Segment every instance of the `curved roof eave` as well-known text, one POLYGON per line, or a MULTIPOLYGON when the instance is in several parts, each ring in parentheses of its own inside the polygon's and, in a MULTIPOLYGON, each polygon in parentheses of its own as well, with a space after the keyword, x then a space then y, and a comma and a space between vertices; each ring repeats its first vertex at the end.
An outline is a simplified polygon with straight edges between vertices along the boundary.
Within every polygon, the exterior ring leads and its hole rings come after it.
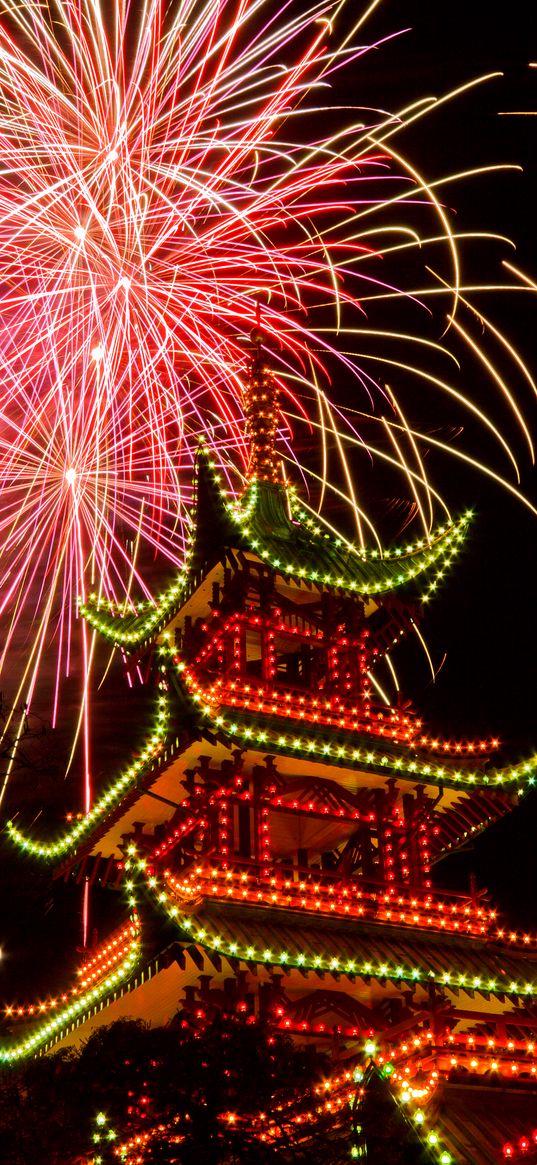
POLYGON ((292 492, 282 485, 261 481, 251 483, 237 502, 230 502, 214 462, 204 450, 199 456, 193 532, 188 559, 167 590, 154 601, 142 602, 121 613, 116 606, 94 596, 79 609, 91 626, 129 652, 150 643, 179 611, 196 578, 227 547, 244 550, 285 578, 308 583, 317 587, 373 599, 423 581, 421 601, 429 601, 465 539, 472 515, 469 511, 408 546, 394 546, 366 551, 331 535, 299 508, 292 492))

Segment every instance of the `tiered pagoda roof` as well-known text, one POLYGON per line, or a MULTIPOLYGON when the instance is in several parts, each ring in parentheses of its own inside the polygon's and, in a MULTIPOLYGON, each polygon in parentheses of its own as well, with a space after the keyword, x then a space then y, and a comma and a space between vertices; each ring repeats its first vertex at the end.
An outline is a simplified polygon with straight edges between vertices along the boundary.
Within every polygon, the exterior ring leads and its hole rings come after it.
POLYGON ((222 484, 222 475, 209 451, 202 445, 198 458, 190 551, 184 568, 158 599, 118 610, 112 603, 93 597, 81 610, 90 625, 117 644, 132 650, 151 641, 166 628, 197 588, 200 576, 216 563, 227 547, 267 566, 278 576, 307 591, 331 591, 339 594, 360 595, 374 606, 376 596, 390 596, 394 591, 413 589, 418 582, 420 601, 428 601, 464 544, 472 516, 470 511, 453 521, 446 521, 428 537, 406 545, 367 550, 328 533, 320 521, 301 506, 293 490, 281 483, 254 480, 237 500, 230 500, 222 484))

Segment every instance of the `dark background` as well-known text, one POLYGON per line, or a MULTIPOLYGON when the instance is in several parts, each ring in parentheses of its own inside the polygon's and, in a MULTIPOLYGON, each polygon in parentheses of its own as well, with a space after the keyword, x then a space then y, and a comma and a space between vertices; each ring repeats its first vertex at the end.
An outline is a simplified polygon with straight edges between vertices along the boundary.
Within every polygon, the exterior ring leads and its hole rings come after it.
MULTIPOLYGON (((498 10, 484 0, 386 0, 363 29, 366 43, 400 29, 411 29, 361 59, 352 68, 349 89, 339 82, 333 94, 336 104, 346 92, 354 101, 393 110, 425 94, 440 94, 484 72, 499 70, 505 75, 462 97, 406 135, 402 146, 430 178, 473 165, 512 162, 522 165, 523 172, 491 175, 449 188, 449 199, 461 227, 494 230, 513 238, 517 253, 496 247, 493 263, 508 257, 537 279, 537 248, 535 236, 537 117, 499 116, 499 111, 537 110, 537 71, 527 67, 537 56, 532 3, 516 0, 498 10)), ((433 727, 446 736, 499 735, 505 743, 504 756, 514 760, 537 750, 535 662, 537 653, 537 621, 534 609, 537 518, 496 488, 461 470, 455 461, 441 470, 441 487, 456 511, 458 504, 476 508, 476 521, 466 552, 430 610, 425 630, 436 664, 447 654, 434 687, 421 663, 416 669, 412 693, 433 727)), ((80 942, 80 888, 51 886, 47 868, 27 863, 5 846, 2 855, 3 906, 0 940, 5 956, 0 966, 0 997, 19 997, 36 986, 36 954, 51 988, 71 974, 74 947, 80 942)), ((465 853, 449 859, 440 873, 441 880, 466 888, 472 870, 516 923, 537 931, 537 794, 532 794, 514 812, 465 853)), ((492 295, 486 305, 536 371, 537 297, 528 295, 492 295)), ((537 498, 535 474, 527 458, 523 490, 537 498)), ((529 393, 525 399, 528 418, 537 437, 537 408, 529 393)), ((347 0, 352 15, 359 5, 347 0)), ((127 693, 117 699, 126 706, 127 693)))
MULTIPOLYGON (((498 258, 507 258, 537 280, 537 233, 534 226, 537 197, 537 116, 500 116, 500 111, 537 111, 537 70, 527 66, 537 59, 537 38, 534 6, 522 0, 500 7, 478 0, 427 3, 387 0, 368 27, 384 34, 389 28, 410 27, 410 31, 362 61, 370 101, 392 108, 425 94, 438 95, 481 74, 498 71, 504 74, 457 99, 406 139, 409 151, 428 176, 496 162, 515 162, 523 171, 490 175, 448 187, 449 203, 457 209, 456 220, 465 229, 484 229, 506 234, 516 244, 516 253, 498 250, 498 258)), ((537 627, 535 608, 537 519, 500 491, 452 466, 443 470, 443 487, 450 503, 464 496, 477 513, 467 551, 427 615, 427 639, 437 661, 447 654, 436 683, 415 694, 436 729, 446 734, 497 735, 505 742, 504 757, 514 760, 537 750, 537 724, 535 715, 537 627)), ((513 814, 491 830, 465 854, 448 859, 439 873, 443 882, 456 878, 463 886, 472 869, 514 921, 537 931, 537 794, 531 794, 513 814)), ((486 309, 505 330, 536 372, 537 301, 533 295, 493 295, 486 299, 486 309)), ((537 478, 528 461, 522 487, 535 502, 537 478)), ((535 404, 527 397, 527 415, 535 433, 535 404)))

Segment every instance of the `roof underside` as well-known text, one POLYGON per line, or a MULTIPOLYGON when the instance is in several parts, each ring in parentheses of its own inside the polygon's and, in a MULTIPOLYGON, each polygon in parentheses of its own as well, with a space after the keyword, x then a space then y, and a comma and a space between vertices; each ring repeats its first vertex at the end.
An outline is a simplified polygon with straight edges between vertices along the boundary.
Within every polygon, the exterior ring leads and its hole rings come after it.
MULTIPOLYGON (((431 1104, 431 1110, 436 1110, 437 1116, 433 1115, 433 1123, 443 1141, 448 1147, 457 1165, 490 1165, 504 1160, 503 1148, 506 1143, 517 1145, 521 1137, 528 1137, 537 1125, 537 1088, 533 1086, 524 1089, 506 1088, 504 1080, 483 1085, 460 1083, 444 1083, 431 1104)), ((521 1158, 525 1162, 535 1160, 532 1151, 521 1158)))

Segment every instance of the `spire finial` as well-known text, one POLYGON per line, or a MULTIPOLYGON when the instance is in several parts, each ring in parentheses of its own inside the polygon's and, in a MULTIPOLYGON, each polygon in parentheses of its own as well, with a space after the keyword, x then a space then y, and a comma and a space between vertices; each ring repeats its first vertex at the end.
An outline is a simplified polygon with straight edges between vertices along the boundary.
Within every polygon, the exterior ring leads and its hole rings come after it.
POLYGON ((271 370, 265 363, 263 353, 265 338, 261 328, 261 305, 259 295, 256 300, 255 325, 251 332, 251 340, 254 347, 250 370, 244 393, 244 410, 246 422, 246 430, 250 445, 250 456, 248 474, 250 480, 264 480, 276 483, 279 479, 278 460, 275 447, 279 410, 278 389, 271 370))
POLYGON ((262 348, 265 338, 261 328, 261 304, 259 295, 256 300, 256 311, 255 315, 256 321, 255 327, 251 330, 251 341, 255 348, 255 355, 253 359, 253 364, 260 368, 262 367, 262 348))

